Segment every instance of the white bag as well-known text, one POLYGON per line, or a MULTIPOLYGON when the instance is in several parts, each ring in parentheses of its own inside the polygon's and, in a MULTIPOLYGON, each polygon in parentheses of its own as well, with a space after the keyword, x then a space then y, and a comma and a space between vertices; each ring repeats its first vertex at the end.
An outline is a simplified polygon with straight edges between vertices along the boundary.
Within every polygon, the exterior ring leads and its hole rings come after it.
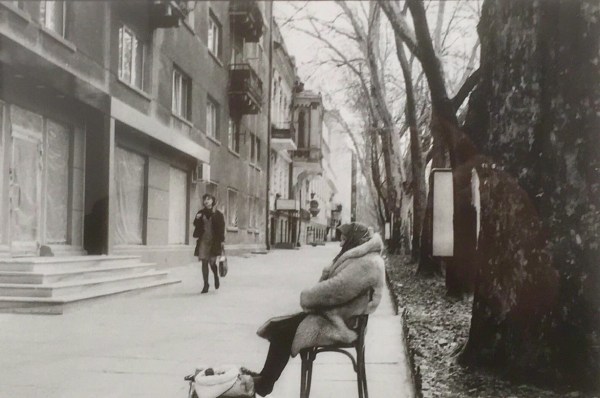
POLYGON ((241 375, 238 366, 228 365, 223 365, 218 367, 202 369, 197 370, 195 375, 190 382, 189 398, 208 398, 231 397, 250 397, 254 396, 254 386, 252 378, 246 375, 241 375), (207 369, 212 369, 212 374, 206 375, 207 369))

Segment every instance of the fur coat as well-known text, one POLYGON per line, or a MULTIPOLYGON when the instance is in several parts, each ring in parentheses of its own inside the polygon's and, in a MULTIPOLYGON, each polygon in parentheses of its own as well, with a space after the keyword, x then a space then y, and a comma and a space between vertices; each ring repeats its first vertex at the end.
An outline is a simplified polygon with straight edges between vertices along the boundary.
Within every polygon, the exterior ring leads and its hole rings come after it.
MULTIPOLYGON (((379 234, 374 234, 370 240, 344 253, 331 266, 324 269, 321 279, 316 285, 302 291, 300 299, 300 304, 307 315, 298 326, 292 345, 291 354, 295 356, 304 348, 341 343, 349 344, 356 340, 357 334, 347 326, 355 315, 369 314, 374 312, 380 301, 384 282, 384 262, 380 254, 383 248, 383 243, 379 234)), ((276 328, 275 323, 283 318, 274 318, 261 327, 257 332, 259 336, 270 339, 271 334, 276 328)))

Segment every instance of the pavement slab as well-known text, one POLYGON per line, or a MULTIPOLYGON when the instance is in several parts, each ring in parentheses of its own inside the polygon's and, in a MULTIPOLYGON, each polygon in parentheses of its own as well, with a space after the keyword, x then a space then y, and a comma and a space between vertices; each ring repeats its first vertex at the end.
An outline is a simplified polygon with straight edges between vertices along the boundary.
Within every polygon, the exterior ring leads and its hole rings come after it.
MULTIPOLYGON (((304 247, 299 250, 274 250, 268 253, 229 258, 229 274, 222 280, 221 289, 201 295, 202 279, 199 264, 193 263, 170 269, 172 278, 182 279, 182 283, 146 291, 116 296, 78 307, 59 316, 19 314, 0 314, 0 398, 133 398, 187 398, 188 386, 182 379, 197 367, 224 364, 236 364, 260 371, 268 349, 268 342, 256 336, 256 330, 270 317, 299 311, 299 294, 302 289, 316 282, 321 274, 321 269, 329 263, 339 249, 338 245, 331 243, 324 246, 304 247)), ((402 341, 401 318, 394 313, 389 295, 385 291, 383 301, 375 314, 370 317, 366 345, 366 354, 369 394, 371 398, 413 398, 414 394, 402 341)), ((314 366, 311 398, 357 397, 356 379, 350 361, 343 355, 328 353, 318 355, 314 366)), ((299 356, 291 360, 270 397, 287 398, 299 396, 300 362, 299 356)))

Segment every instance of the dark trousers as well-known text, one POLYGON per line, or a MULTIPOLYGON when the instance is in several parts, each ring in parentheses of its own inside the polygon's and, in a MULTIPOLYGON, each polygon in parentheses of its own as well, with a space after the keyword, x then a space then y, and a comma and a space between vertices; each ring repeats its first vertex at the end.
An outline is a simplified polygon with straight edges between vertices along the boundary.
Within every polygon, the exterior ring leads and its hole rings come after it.
POLYGON ((216 263, 216 260, 211 260, 203 259, 202 262, 202 272, 204 284, 204 286, 209 286, 208 280, 209 276, 209 265, 214 275, 215 287, 219 280, 217 267, 216 263))
POLYGON ((270 340, 270 346, 262 371, 260 372, 261 378, 257 385, 255 385, 256 390, 261 396, 260 392, 270 393, 275 383, 279 378, 288 363, 291 353, 291 349, 297 328, 307 314, 303 313, 299 313, 293 317, 284 320, 277 324, 277 328, 274 332, 270 340))

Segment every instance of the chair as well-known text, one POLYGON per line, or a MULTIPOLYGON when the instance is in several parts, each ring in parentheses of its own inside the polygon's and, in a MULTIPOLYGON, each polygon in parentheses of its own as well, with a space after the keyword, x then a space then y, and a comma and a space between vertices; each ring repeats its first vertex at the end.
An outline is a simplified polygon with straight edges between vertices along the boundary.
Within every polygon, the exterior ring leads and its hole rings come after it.
POLYGON ((317 354, 324 352, 337 352, 346 355, 352 362, 353 368, 357 375, 358 394, 359 398, 368 398, 367 382, 365 364, 365 341, 366 329, 368 321, 368 315, 361 315, 357 317, 357 326, 353 329, 359 336, 354 343, 348 344, 338 344, 326 346, 313 347, 305 349, 300 352, 302 362, 301 369, 301 375, 300 398, 309 398, 312 378, 313 363, 316 358, 317 354), (356 349, 356 358, 347 350, 352 348, 356 349))

